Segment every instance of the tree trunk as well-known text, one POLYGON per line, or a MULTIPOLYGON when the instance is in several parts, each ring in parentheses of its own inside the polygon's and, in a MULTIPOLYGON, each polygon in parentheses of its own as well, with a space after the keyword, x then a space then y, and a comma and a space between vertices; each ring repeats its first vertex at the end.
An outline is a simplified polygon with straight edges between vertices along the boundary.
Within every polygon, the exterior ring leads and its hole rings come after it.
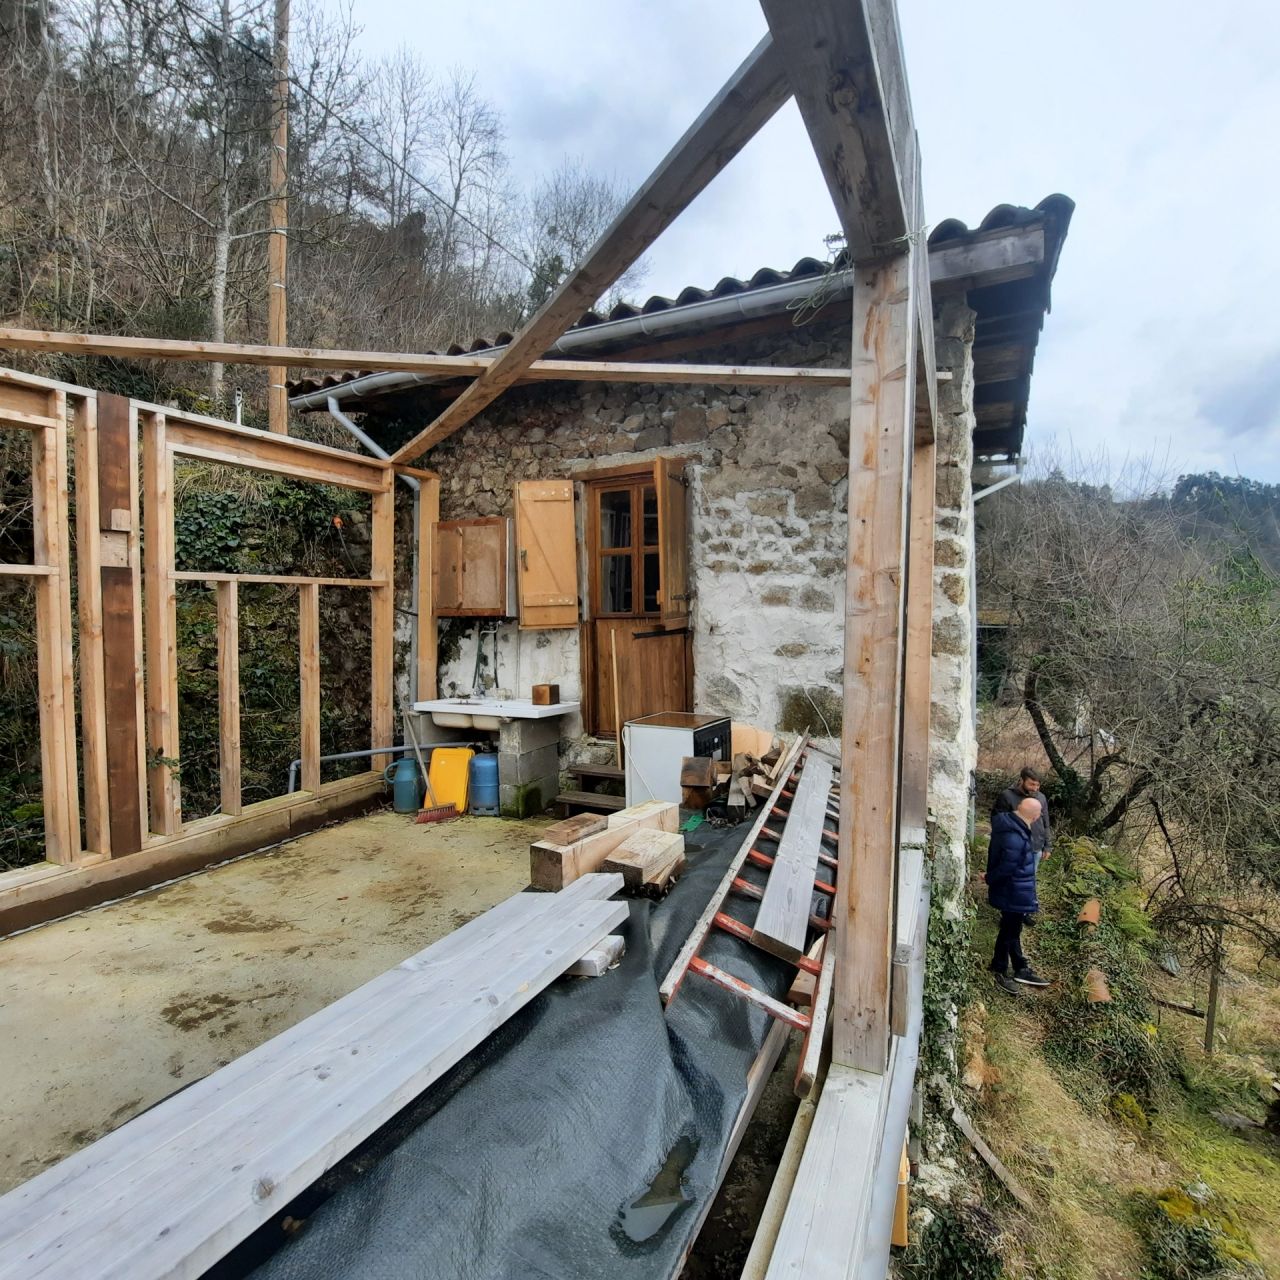
MULTIPOLYGON (((226 297, 228 280, 231 232, 230 227, 229 190, 225 179, 220 194, 219 222, 216 228, 214 259, 211 283, 211 303, 212 341, 225 342, 226 324, 226 297)), ((224 394, 225 365, 221 362, 214 362, 210 367, 210 394, 215 403, 215 413, 222 402, 224 394)))

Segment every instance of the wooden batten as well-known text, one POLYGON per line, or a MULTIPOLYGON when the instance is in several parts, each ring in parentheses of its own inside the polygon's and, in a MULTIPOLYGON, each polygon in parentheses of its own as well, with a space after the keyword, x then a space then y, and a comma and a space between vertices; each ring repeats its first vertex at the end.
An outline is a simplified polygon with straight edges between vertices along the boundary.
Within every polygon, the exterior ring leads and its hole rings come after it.
MULTIPOLYGON (((394 674, 394 473, 388 468, 384 473, 383 488, 372 495, 371 528, 371 576, 384 584, 371 591, 371 748, 394 744, 393 678, 394 674)), ((378 771, 391 762, 391 755, 373 756, 372 767, 378 771)))
POLYGON ((435 560, 435 533, 440 513, 440 477, 435 472, 419 472, 418 580, 417 611, 418 643, 417 648, 417 690, 419 700, 434 700, 438 691, 438 620, 435 613, 434 590, 435 560))
POLYGON ((304 791, 316 792, 320 789, 321 765, 319 631, 319 587, 309 582, 299 587, 299 626, 298 630, 301 714, 301 786, 304 791))
POLYGON ((936 445, 931 442, 915 446, 912 467, 904 696, 901 825, 905 828, 925 828, 928 816, 929 740, 932 647, 936 445))
POLYGON ((150 830, 159 835, 173 835, 180 826, 180 787, 174 765, 179 756, 176 617, 176 587, 172 576, 175 559, 172 456, 167 446, 165 416, 157 411, 140 414, 144 478, 146 643, 145 674, 150 830))
POLYGON ((240 729, 239 628, 238 584, 233 580, 218 582, 215 587, 217 606, 217 659, 219 690, 220 778, 220 805, 222 813, 234 816, 242 813, 242 785, 240 729))

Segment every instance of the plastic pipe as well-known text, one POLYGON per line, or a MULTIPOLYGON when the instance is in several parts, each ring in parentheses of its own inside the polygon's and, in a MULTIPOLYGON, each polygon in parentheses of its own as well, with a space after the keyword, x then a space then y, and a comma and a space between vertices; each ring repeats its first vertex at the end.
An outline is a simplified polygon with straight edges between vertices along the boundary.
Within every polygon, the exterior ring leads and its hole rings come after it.
MULTIPOLYGON (((407 754, 412 748, 408 743, 397 746, 392 746, 324 755, 320 757, 320 763, 363 758, 385 754, 407 754)), ((302 761, 299 757, 291 762, 289 769, 287 793, 291 794, 298 790, 297 781, 302 761)), ((473 740, 435 742, 423 745, 423 753, 428 753, 438 747, 448 747, 473 746, 473 740)))

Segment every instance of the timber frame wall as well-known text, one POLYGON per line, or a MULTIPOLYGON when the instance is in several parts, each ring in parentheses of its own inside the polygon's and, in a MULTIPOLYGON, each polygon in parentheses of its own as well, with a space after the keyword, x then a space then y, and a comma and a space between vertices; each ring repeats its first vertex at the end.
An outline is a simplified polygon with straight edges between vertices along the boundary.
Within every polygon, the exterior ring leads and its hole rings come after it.
MULTIPOLYGON (((0 933, 275 841, 365 804, 381 793, 383 757, 373 759, 368 773, 325 784, 320 779, 319 591, 330 588, 362 589, 370 593, 372 670, 370 746, 393 744, 394 469, 381 460, 8 370, 0 370, 0 429, 27 431, 32 437, 34 564, 0 566, 0 573, 34 582, 46 863, 0 874, 0 933), (184 456, 369 493, 371 501, 371 577, 358 579, 176 571, 173 490, 175 460, 184 456), (301 710, 301 792, 243 806, 240 785, 238 589, 241 583, 270 584, 298 591, 301 710), (176 595, 178 582, 204 583, 216 592, 221 802, 219 814, 184 823, 176 768, 179 755, 176 595), (80 643, 72 644, 72 550, 67 516, 73 495, 76 514, 75 565, 80 643), (68 450, 74 439, 75 490, 69 484, 68 450)), ((425 634, 435 630, 428 592, 422 617, 425 634)), ((434 473, 418 471, 425 489, 439 484, 434 473)))

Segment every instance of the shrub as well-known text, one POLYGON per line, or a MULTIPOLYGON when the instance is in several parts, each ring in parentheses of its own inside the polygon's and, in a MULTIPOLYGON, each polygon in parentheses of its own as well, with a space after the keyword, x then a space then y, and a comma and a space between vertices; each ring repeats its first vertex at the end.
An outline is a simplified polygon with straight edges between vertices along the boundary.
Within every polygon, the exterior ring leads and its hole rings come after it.
POLYGON ((1202 1277, 1244 1277, 1262 1279, 1264 1273, 1245 1230, 1229 1207, 1206 1184, 1199 1182, 1183 1187, 1170 1187, 1139 1198, 1138 1214, 1148 1261, 1146 1280, 1197 1280, 1202 1277))

